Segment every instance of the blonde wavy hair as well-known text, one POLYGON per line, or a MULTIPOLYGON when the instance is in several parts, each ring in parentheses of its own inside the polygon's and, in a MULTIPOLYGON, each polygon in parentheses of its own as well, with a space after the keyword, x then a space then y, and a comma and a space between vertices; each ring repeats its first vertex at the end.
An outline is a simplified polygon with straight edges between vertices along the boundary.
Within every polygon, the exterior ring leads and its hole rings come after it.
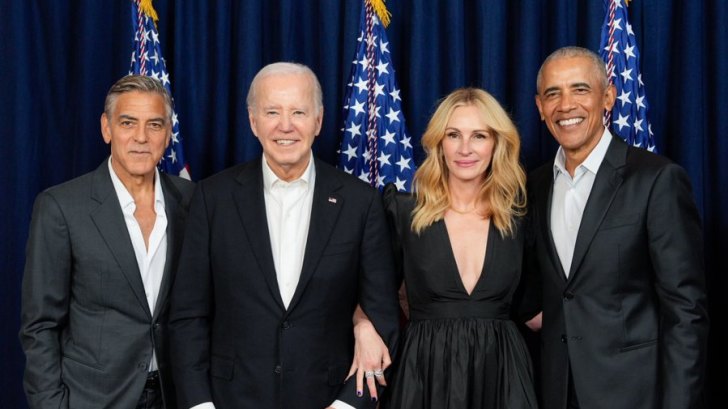
POLYGON ((483 217, 492 219, 502 237, 513 236, 516 228, 515 218, 524 215, 526 206, 525 181, 525 173, 519 161, 520 149, 520 139, 517 129, 508 115, 493 96, 480 88, 460 88, 451 93, 441 101, 429 122, 421 141, 427 156, 416 172, 414 179, 414 188, 416 196, 416 205, 413 211, 412 230, 418 234, 435 222, 442 219, 451 204, 448 182, 449 171, 445 162, 442 144, 447 126, 454 110, 462 106, 473 106, 477 107, 491 134, 495 136, 495 144, 491 162, 487 169, 479 193, 479 201, 486 204, 487 210, 483 217))

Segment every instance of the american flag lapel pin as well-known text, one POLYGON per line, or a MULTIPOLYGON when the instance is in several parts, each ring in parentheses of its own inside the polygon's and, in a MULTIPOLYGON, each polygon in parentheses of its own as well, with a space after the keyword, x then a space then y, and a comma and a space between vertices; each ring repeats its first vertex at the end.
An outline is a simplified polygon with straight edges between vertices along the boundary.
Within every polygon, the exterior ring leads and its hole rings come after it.
POLYGON ((328 197, 328 202, 334 204, 338 203, 337 202, 337 199, 334 197, 328 197))

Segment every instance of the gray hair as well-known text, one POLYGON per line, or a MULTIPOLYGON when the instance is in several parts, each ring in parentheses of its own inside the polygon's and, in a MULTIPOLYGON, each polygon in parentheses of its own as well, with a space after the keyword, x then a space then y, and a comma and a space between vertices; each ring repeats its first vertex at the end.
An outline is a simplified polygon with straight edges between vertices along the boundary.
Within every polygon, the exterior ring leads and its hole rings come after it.
POLYGON ((130 92, 137 92, 158 94, 163 97, 164 101, 167 118, 171 125, 172 119, 172 112, 173 112, 171 95, 166 90, 161 81, 151 77, 140 75, 128 75, 118 80, 109 90, 106 97, 104 107, 104 112, 109 119, 111 118, 119 96, 122 94, 130 92))
POLYGON ((593 69, 601 83, 602 86, 605 90, 609 85, 609 81, 606 69, 606 65, 599 55, 588 49, 575 46, 568 46, 557 49, 553 52, 545 59, 538 72, 536 84, 538 93, 540 92, 544 67, 551 61, 563 58, 571 58, 582 57, 586 58, 591 62, 593 69))
POLYGON ((309 77, 313 86, 313 97, 316 107, 317 113, 321 112, 323 105, 323 98, 321 86, 314 72, 307 66, 302 64, 289 62, 276 62, 265 66, 256 74, 252 81, 248 92, 246 101, 248 109, 254 109, 256 101, 256 91, 258 83, 264 78, 277 75, 295 75, 302 74, 309 77))

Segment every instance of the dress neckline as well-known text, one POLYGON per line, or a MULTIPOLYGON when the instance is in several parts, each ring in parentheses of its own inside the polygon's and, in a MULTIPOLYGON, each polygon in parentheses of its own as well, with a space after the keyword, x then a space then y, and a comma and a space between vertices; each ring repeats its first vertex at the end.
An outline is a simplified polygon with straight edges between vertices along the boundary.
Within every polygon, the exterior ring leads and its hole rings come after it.
POLYGON ((495 235, 491 234, 494 228, 492 221, 489 224, 487 233, 486 249, 484 257, 483 264, 480 274, 470 294, 465 287, 456 261, 452 244, 444 218, 435 223, 440 225, 439 227, 442 231, 444 239, 447 245, 447 251, 452 269, 451 269, 455 276, 454 278, 458 284, 459 289, 470 299, 478 290, 484 280, 487 271, 491 271, 489 267, 495 254, 492 252, 493 243, 493 239, 495 235))

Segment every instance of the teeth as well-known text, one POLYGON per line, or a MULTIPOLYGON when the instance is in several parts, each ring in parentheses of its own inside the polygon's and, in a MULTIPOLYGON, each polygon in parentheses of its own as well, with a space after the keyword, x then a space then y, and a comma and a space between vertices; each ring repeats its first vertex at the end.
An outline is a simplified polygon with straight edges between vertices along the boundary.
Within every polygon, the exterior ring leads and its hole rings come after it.
POLYGON ((559 125, 563 126, 567 126, 574 125, 581 123, 583 120, 583 118, 574 118, 570 119, 558 121, 559 125))
POLYGON ((282 145, 290 145, 294 143, 296 141, 292 140, 276 140, 277 144, 282 145))

